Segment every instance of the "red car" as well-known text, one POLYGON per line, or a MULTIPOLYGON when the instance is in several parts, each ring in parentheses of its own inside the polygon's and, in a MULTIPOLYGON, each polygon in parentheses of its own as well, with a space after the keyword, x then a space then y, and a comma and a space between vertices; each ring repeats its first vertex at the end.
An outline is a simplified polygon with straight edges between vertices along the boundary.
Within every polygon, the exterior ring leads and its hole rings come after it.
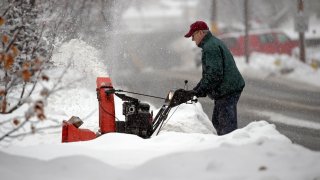
MULTIPOLYGON (((293 49, 298 46, 298 41, 291 40, 287 35, 282 32, 278 31, 261 31, 259 32, 249 32, 249 53, 254 52, 258 52, 270 54, 286 54, 291 55, 293 49)), ((244 42, 245 37, 244 33, 238 33, 240 34, 232 33, 227 33, 229 34, 224 34, 218 37, 228 46, 228 47, 235 56, 241 56, 245 55, 244 44, 245 40, 244 42)))

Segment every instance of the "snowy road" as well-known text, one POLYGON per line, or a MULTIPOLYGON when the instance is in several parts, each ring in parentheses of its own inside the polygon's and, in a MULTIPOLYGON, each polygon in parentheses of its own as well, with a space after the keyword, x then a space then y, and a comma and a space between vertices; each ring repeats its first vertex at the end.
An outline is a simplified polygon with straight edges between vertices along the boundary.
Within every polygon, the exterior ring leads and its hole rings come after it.
MULTIPOLYGON (((260 120, 266 120, 272 123, 276 124, 277 129, 282 133, 289 137, 292 141, 314 150, 320 150, 320 88, 300 83, 287 81, 289 80, 270 77, 263 80, 246 74, 246 87, 239 102, 238 108, 239 126, 242 127, 253 121, 260 120)), ((200 77, 200 71, 185 72, 161 71, 136 73, 133 79, 127 78, 131 76, 124 77, 115 77, 113 78, 117 86, 142 93, 165 97, 168 90, 178 88, 183 88, 185 79, 189 79, 189 87, 192 88, 197 82, 200 77)), ((208 98, 199 99, 207 115, 211 118, 212 114, 213 102, 208 98)), ((149 99, 140 96, 139 99, 150 102, 157 107, 161 106, 163 102, 156 99, 149 99)))

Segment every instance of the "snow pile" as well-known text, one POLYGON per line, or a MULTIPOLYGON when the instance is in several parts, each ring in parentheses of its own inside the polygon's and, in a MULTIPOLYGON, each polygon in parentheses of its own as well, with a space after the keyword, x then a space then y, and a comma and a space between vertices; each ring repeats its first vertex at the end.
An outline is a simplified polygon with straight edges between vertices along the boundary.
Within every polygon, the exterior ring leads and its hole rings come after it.
POLYGON ((285 115, 269 111, 253 111, 251 112, 257 113, 264 116, 273 117, 268 119, 268 122, 272 122, 284 124, 294 126, 311 129, 318 130, 319 132, 320 128, 320 123, 307 120, 296 118, 285 116, 285 115))
POLYGON ((97 139, 91 141, 63 144, 22 147, 11 147, 2 150, 6 153, 1 153, 0 171, 3 179, 16 179, 28 177, 28 179, 70 179, 74 178, 83 179, 90 177, 118 179, 123 179, 127 178, 134 179, 210 179, 214 177, 218 179, 313 179, 320 178, 320 154, 291 143, 289 139, 279 133, 274 126, 264 121, 250 123, 247 127, 235 131, 225 136, 220 136, 205 134, 192 134, 169 132, 165 132, 151 139, 142 139, 136 136, 132 135, 114 133, 106 134, 97 139), (19 157, 14 155, 21 155, 27 157, 19 157))
POLYGON ((167 121, 164 125, 162 129, 162 131, 173 132, 196 133, 212 134, 212 133, 216 134, 216 131, 213 126, 211 121, 208 117, 204 112, 200 103, 197 103, 193 104, 182 104, 179 106, 172 109, 168 116, 168 120, 167 121))
POLYGON ((270 76, 274 76, 287 78, 292 80, 297 81, 308 83, 313 85, 320 86, 320 71, 313 68, 308 64, 303 63, 293 57, 286 55, 270 55, 258 53, 253 53, 250 57, 250 64, 245 63, 244 57, 236 57, 235 60, 240 71, 245 74, 250 75, 259 76, 265 78, 270 76))

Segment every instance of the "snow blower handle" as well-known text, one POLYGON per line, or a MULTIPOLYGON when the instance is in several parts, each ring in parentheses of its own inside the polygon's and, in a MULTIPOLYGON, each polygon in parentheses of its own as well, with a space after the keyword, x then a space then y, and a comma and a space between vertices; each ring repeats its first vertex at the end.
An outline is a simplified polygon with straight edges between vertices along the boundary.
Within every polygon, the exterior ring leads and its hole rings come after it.
POLYGON ((106 89, 105 91, 107 95, 112 94, 116 93, 114 92, 119 92, 133 94, 142 96, 154 98, 161 99, 165 100, 165 98, 161 97, 159 97, 151 95, 144 94, 135 92, 128 91, 119 89, 115 89, 111 88, 113 89, 106 89))
POLYGON ((183 103, 187 103, 188 101, 197 102, 197 99, 194 99, 194 96, 196 96, 195 91, 191 90, 179 89, 175 91, 172 97, 169 101, 170 102, 169 105, 170 107, 174 107, 183 103))

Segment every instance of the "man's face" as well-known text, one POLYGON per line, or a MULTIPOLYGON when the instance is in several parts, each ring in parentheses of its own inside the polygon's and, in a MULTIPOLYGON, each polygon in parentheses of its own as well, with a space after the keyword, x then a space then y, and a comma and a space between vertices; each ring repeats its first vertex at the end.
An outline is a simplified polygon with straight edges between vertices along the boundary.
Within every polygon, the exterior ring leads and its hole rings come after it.
POLYGON ((195 41, 196 45, 198 46, 202 39, 203 39, 204 35, 203 31, 199 30, 200 31, 195 31, 192 36, 192 41, 195 41))

